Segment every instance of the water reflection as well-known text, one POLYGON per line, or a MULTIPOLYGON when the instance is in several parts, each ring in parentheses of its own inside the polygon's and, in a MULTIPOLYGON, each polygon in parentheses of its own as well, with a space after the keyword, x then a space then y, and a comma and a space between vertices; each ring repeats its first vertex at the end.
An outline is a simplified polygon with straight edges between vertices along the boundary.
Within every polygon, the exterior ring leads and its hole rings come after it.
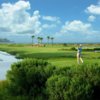
POLYGON ((15 57, 5 52, 0 51, 0 80, 2 80, 6 79, 6 74, 8 69, 9 71, 11 64, 18 61, 15 57))

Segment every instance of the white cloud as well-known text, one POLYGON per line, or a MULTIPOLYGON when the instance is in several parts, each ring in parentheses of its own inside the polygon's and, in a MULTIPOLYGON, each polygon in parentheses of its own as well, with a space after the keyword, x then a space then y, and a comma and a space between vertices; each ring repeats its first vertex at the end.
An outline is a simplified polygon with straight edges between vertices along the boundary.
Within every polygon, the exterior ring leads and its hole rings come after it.
POLYGON ((68 22, 67 21, 63 27, 62 26, 61 32, 64 33, 69 32, 67 31, 74 32, 87 33, 88 33, 91 28, 91 24, 89 23, 83 23, 82 21, 78 20, 73 20, 75 21, 68 22))
MULTIPOLYGON (((44 34, 43 36, 47 35, 48 32, 52 34, 53 35, 60 37, 59 41, 60 40, 62 36, 62 39, 68 37, 67 39, 74 40, 75 38, 77 41, 78 36, 82 36, 82 34, 85 38, 85 35, 93 33, 94 34, 100 33, 92 29, 92 25, 89 23, 85 23, 79 20, 67 21, 63 26, 62 24, 59 17, 51 16, 41 16, 39 11, 37 10, 33 11, 33 14, 27 11, 32 9, 29 2, 27 1, 19 1, 13 4, 9 3, 5 3, 1 5, 0 12, 0 36, 4 35, 3 33, 13 34, 13 36, 20 34, 23 36, 23 35, 27 34, 26 36, 26 38, 28 34, 29 36, 34 33, 35 34, 43 33, 44 34), (59 34, 59 33, 63 33, 64 34, 59 34), (77 37, 76 35, 77 32, 77 37), (87 34, 84 34, 85 33, 87 34), (71 39, 70 38, 71 36, 71 39)), ((91 13, 92 14, 88 19, 89 21, 93 21, 95 20, 94 11, 91 10, 93 6, 95 6, 95 10, 97 9, 95 5, 91 6, 87 8, 87 12, 91 13)), ((99 14, 98 10, 96 13, 98 12, 99 14)), ((92 36, 93 35, 89 36, 92 37, 92 36)))
POLYGON ((44 24, 43 23, 42 28, 46 29, 58 27, 57 26, 56 24, 44 24))
POLYGON ((29 12, 27 11, 32 9, 31 8, 31 7, 29 2, 27 1, 19 1, 13 4, 9 3, 4 3, 1 5, 0 12, 0 33, 16 34, 37 34, 42 33, 43 29, 47 30, 49 29, 53 29, 57 27, 57 25, 58 27, 60 23, 60 19, 59 17, 49 16, 41 16, 38 10, 33 11, 33 14, 32 14, 29 12))
POLYGON ((42 17, 43 19, 44 20, 53 22, 60 23, 60 18, 59 17, 49 16, 44 16, 42 17))
POLYGON ((98 5, 93 5, 93 4, 88 7, 87 6, 86 12, 90 13, 91 14, 100 15, 100 3, 96 4, 98 5))
POLYGON ((27 1, 19 1, 14 4, 8 3, 6 3, 2 4, 0 10, 0 29, 1 33, 9 32, 10 33, 33 33, 37 34, 41 32, 42 28, 41 27, 40 17, 41 17, 39 13, 39 11, 35 11, 34 10, 33 15, 29 15, 31 14, 26 10, 29 10, 30 8, 30 3, 27 1))
POLYGON ((88 21, 92 22, 97 18, 95 16, 91 15, 88 17, 88 21))
POLYGON ((54 38, 55 37, 57 42, 59 42, 60 39, 60 42, 69 42, 73 43, 74 41, 74 43, 81 42, 98 42, 100 38, 100 33, 99 35, 100 32, 93 29, 91 24, 89 23, 85 23, 79 20, 74 20, 69 22, 68 20, 65 24, 66 25, 63 25, 60 31, 56 32, 56 34, 54 34, 54 38))
POLYGON ((61 22, 59 17, 51 16, 42 16, 42 20, 45 22, 47 22, 43 24, 42 27, 44 29, 53 29, 59 27, 60 24, 61 26, 61 22))
POLYGON ((30 4, 27 0, 27 2, 23 1, 19 1, 14 4, 8 3, 3 3, 1 6, 4 12, 9 13, 10 13, 10 10, 12 12, 20 10, 23 10, 30 9, 30 4))

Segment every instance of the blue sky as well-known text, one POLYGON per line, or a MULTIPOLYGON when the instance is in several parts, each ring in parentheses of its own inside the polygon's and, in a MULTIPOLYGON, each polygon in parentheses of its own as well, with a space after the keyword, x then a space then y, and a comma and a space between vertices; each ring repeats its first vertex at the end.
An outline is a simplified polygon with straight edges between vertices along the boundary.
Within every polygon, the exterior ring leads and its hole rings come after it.
POLYGON ((7 38, 13 41, 23 43, 30 43, 31 41, 31 36, 35 34, 35 40, 33 41, 37 42, 37 40, 36 38, 39 36, 44 37, 43 41, 46 42, 47 40, 47 36, 55 37, 54 42, 65 42, 63 43, 72 42, 100 42, 100 0, 0 0, 0 37, 3 38, 7 38))

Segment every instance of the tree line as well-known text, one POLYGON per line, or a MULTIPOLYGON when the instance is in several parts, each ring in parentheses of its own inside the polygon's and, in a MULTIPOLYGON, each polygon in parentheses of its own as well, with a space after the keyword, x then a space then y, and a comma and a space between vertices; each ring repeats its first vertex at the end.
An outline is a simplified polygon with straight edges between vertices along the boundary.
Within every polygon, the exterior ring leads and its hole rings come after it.
MULTIPOLYGON (((54 41, 54 37, 47 36, 46 39, 47 37, 47 44, 50 44, 50 40, 52 45, 53 45, 54 41)), ((37 37, 38 44, 43 44, 43 39, 45 38, 41 37, 37 37)), ((33 46, 34 42, 35 35, 33 35, 31 36, 32 40, 32 44, 33 46)))

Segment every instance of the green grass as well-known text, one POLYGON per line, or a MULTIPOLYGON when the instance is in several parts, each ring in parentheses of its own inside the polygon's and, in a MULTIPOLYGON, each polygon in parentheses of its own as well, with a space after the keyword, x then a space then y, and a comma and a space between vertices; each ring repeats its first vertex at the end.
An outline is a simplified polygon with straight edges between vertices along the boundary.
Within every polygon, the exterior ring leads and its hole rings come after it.
MULTIPOLYGON (((62 67, 69 65, 75 65, 77 64, 76 57, 76 52, 75 50, 71 50, 72 47, 77 47, 77 45, 73 44, 75 45, 70 45, 69 43, 66 47, 62 45, 55 45, 53 46, 49 45, 45 47, 34 47, 34 46, 32 47, 31 45, 15 44, 1 44, 0 46, 0 50, 3 51, 5 51, 14 55, 18 58, 28 58, 26 57, 33 58, 39 58, 44 59, 53 64, 57 66, 62 67)), ((94 53, 93 48, 97 47, 95 48, 99 47, 98 48, 100 47, 99 43, 98 45, 96 44, 92 45, 94 44, 89 44, 87 45, 83 45, 84 48, 82 49, 87 48, 91 50, 89 51, 84 51, 84 49, 82 53, 83 57, 84 63, 96 63, 94 62, 100 63, 99 61, 100 59, 100 53, 95 52, 94 53)))

